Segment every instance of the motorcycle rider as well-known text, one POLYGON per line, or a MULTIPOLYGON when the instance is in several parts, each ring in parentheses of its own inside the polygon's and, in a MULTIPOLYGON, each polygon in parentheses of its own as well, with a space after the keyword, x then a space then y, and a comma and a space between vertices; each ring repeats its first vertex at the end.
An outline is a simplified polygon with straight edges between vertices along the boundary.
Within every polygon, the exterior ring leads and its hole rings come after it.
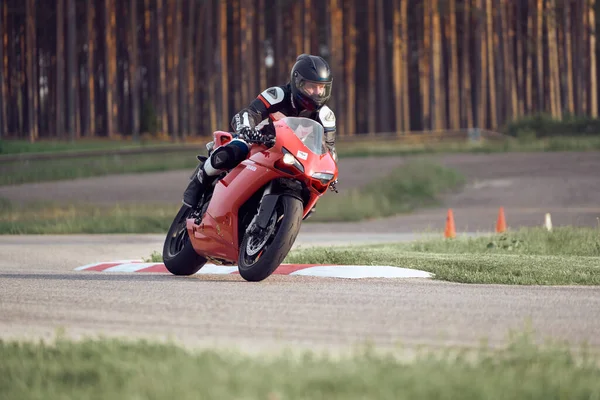
MULTIPOLYGON (((287 84, 268 88, 261 93, 245 108, 235 114, 231 122, 234 139, 228 143, 215 149, 201 166, 199 165, 183 195, 183 204, 189 207, 196 207, 204 190, 222 173, 235 167, 247 157, 252 142, 259 141, 265 137, 275 138, 275 130, 273 120, 278 120, 277 115, 302 117, 310 118, 322 124, 324 128, 326 145, 335 161, 338 160, 335 148, 336 121, 334 112, 326 105, 331 96, 332 82, 332 75, 328 64, 322 57, 305 54, 300 54, 290 72, 290 80, 287 84)), ((210 152, 214 143, 210 142, 206 146, 210 152)))

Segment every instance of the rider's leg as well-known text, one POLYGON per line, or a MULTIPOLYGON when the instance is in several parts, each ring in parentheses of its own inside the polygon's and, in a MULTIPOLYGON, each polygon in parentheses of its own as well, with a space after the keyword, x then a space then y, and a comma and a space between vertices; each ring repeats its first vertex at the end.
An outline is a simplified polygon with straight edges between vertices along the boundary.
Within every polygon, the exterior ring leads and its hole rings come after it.
POLYGON ((247 143, 239 139, 235 139, 228 143, 215 149, 207 160, 201 166, 197 167, 197 171, 192 177, 183 195, 183 204, 189 207, 197 206, 202 194, 206 189, 221 173, 231 169, 236 166, 247 157, 249 151, 249 147, 247 143))

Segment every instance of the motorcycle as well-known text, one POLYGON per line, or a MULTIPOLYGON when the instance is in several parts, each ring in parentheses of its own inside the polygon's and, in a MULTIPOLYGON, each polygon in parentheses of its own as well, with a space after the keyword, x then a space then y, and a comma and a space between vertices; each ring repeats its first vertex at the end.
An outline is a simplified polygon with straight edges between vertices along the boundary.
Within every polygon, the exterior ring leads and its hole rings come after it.
MULTIPOLYGON (((316 121, 301 117, 285 117, 274 122, 275 136, 254 142, 246 159, 232 169, 222 174, 204 194, 196 207, 182 206, 170 226, 163 247, 163 260, 168 271, 174 275, 191 275, 196 273, 209 261, 217 265, 237 266, 240 274, 246 281, 261 281, 269 277, 283 261, 292 247, 300 230, 302 221, 310 217, 319 199, 330 189, 335 192, 338 173, 337 165, 324 143, 324 127, 316 121)), ((215 148, 225 144, 233 139, 231 132, 215 131, 213 135, 215 148)), ((199 157, 199 161, 205 161, 207 157, 199 157)))

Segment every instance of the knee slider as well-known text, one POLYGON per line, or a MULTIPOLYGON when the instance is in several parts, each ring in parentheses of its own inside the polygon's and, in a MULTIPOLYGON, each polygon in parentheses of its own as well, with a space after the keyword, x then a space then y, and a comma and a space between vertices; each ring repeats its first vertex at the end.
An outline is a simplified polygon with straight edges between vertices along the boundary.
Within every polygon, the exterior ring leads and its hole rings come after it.
POLYGON ((211 166, 216 169, 222 170, 231 168, 233 166, 230 166, 234 157, 234 153, 231 149, 226 146, 222 146, 216 149, 215 149, 210 158, 211 166))

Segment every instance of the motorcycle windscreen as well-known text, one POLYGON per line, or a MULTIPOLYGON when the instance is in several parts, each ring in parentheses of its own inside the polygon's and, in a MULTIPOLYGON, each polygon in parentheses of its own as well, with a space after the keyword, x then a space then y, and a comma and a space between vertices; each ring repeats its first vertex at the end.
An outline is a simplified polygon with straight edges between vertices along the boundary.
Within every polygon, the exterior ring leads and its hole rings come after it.
POLYGON ((285 117, 278 122, 282 122, 291 129, 294 133, 310 151, 318 155, 326 154, 328 150, 325 145, 324 138, 324 129, 321 124, 311 119, 302 117, 285 117))

